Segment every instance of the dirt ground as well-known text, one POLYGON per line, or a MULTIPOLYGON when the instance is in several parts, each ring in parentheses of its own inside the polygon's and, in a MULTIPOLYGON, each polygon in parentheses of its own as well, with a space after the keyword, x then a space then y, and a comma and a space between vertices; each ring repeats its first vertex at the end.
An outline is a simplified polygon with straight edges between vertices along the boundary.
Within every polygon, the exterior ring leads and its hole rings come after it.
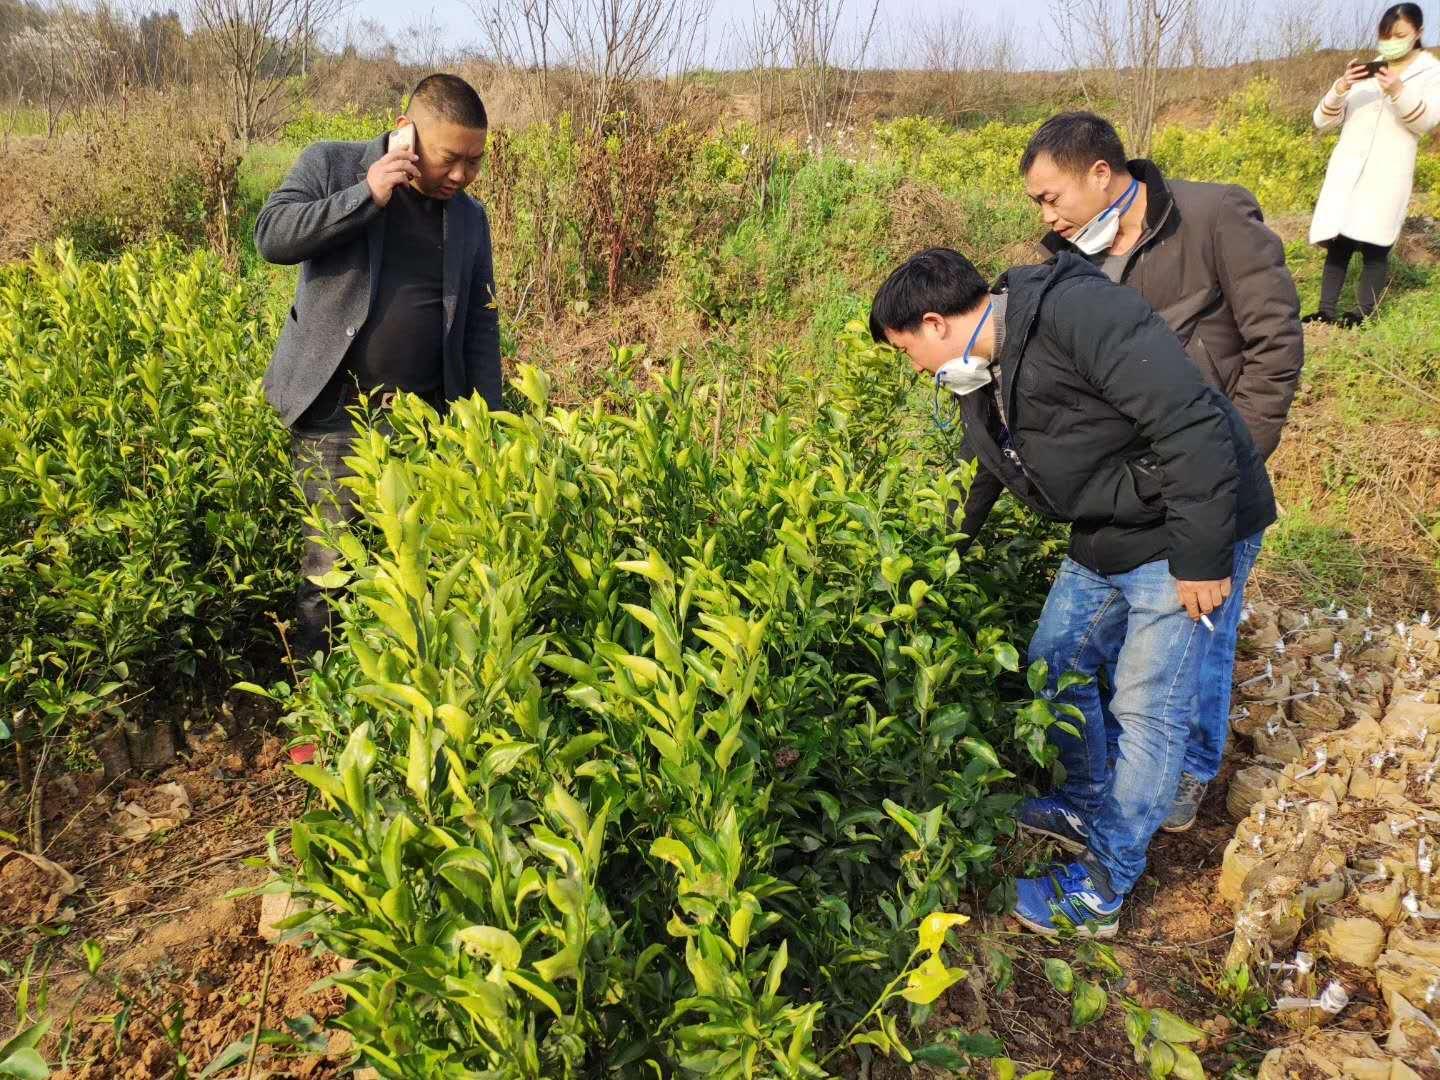
MULTIPOLYGON (((338 991, 307 992, 313 983, 335 971, 334 957, 316 957, 294 947, 272 948, 258 934, 261 899, 228 895, 264 883, 267 835, 273 828, 283 853, 289 820, 301 812, 306 789, 284 767, 288 760, 280 737, 262 732, 231 740, 218 728, 193 741, 179 762, 155 776, 105 787, 101 773, 72 773, 48 783, 44 800, 47 867, 7 850, 0 857, 0 960, 8 977, 0 986, 0 1004, 13 1006, 18 973, 33 950, 48 957, 49 1015, 76 1018, 68 1066, 54 1075, 77 1080, 134 1080, 175 1075, 178 1055, 163 1029, 179 1020, 180 1047, 194 1076, 226 1047, 252 1033, 264 998, 264 1029, 281 1029, 285 1020, 309 1016, 319 1025, 343 1011, 338 991), (79 943, 97 941, 106 954, 99 979, 88 979, 79 943), (129 1007, 119 1041, 112 1019, 129 1007), (129 1002, 112 992, 117 977, 129 1002)), ((262 1046, 254 1076, 309 1078, 334 1075, 340 1056, 336 1056, 279 1057, 262 1046)), ((0 829, 22 834, 26 811, 11 796, 0 802, 0 829)), ((51 1061, 58 1057, 58 1038, 49 1044, 51 1061)), ((31 977, 32 1001, 40 986, 39 977, 31 977)))

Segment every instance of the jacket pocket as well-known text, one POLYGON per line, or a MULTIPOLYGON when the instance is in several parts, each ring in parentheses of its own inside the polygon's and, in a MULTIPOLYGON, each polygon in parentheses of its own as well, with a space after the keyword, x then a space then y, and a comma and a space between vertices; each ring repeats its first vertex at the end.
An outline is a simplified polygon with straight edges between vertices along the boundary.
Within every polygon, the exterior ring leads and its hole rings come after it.
POLYGON ((1149 454, 1125 460, 1122 466, 1110 519, 1115 524, 1125 526, 1149 525, 1164 519, 1165 511, 1163 496, 1163 472, 1154 457, 1149 454))

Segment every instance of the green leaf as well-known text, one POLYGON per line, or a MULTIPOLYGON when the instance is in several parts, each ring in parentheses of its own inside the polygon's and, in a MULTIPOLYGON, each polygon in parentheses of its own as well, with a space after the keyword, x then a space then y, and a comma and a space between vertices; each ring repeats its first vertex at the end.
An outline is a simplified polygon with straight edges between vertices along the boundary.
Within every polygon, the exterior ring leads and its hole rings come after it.
POLYGON ((322 574, 308 576, 307 580, 321 589, 330 590, 335 590, 347 585, 353 576, 350 571, 336 568, 322 574))
POLYGON ((1205 1032, 1165 1009, 1157 1008, 1151 1011, 1148 1033, 1169 1043, 1185 1043, 1197 1041, 1206 1037, 1205 1032))
POLYGON ((521 742, 506 742, 494 745, 487 751, 483 760, 483 766, 494 779, 499 779, 513 770, 528 754, 538 749, 535 743, 521 742))
POLYGON ((1108 995, 1098 984, 1091 981, 1084 981, 1076 987, 1072 1001, 1071 1026, 1077 1028, 1082 1027, 1100 1017, 1105 1010, 1108 1003, 1108 995))
POLYGON ((1070 964, 1060 958, 1049 958, 1044 961, 1044 971, 1048 980, 1055 989, 1061 993, 1067 995, 1071 993, 1074 987, 1074 973, 1070 964))
POLYGON ((607 736, 605 732, 594 731, 572 737, 566 744, 555 756, 555 760, 563 766, 569 766, 587 755, 590 751, 606 742, 607 736))
POLYGON ((1156 1042, 1150 1045, 1147 1056, 1148 1074, 1153 1080, 1161 1080, 1172 1075, 1177 1061, 1175 1050, 1170 1044, 1163 1042, 1156 1042))
POLYGON ((1069 670, 1061 675, 1057 684, 1057 694, 1063 693, 1072 688, 1088 684, 1092 681, 1092 677, 1069 670))
POLYGON ((960 740, 960 745, 971 755, 984 762, 992 768, 1001 768, 999 757, 993 747, 986 741, 973 737, 966 737, 960 740))
POLYGON ((1171 1045, 1175 1056, 1175 1062, 1171 1075, 1179 1080, 1206 1080, 1203 1066, 1197 1055, 1188 1046, 1178 1045, 1171 1045))
POLYGON ((891 1048, 890 1040, 883 1030, 876 1030, 853 1036, 850 1041, 850 1045, 873 1045, 883 1053, 888 1055, 891 1048))
POLYGON ((486 925, 475 925, 458 930, 455 935, 455 944, 471 955, 492 960, 505 969, 513 969, 520 965, 523 954, 522 946, 513 935, 503 929, 486 925))
POLYGON ((253 1040, 253 1033, 233 1041, 222 1049, 207 1065, 199 1076, 199 1080, 205 1080, 247 1060, 253 1040))
POLYGON ((1004 1043, 996 1037, 981 1034, 963 1033, 954 1036, 954 1041, 957 1048, 971 1057, 977 1057, 991 1059, 997 1058, 1004 1054, 1004 1043))
POLYGON ((954 1071, 963 1069, 967 1062, 966 1057, 955 1049, 940 1043, 936 1043, 913 1051, 913 1061, 954 1071))
POLYGON ((993 646, 993 654, 1002 669, 1013 672, 1019 672, 1019 655, 1014 646, 1006 642, 1000 642, 993 646))
POLYGON ((1047 661, 1042 658, 1034 661, 1027 670, 1027 684, 1032 693, 1038 695, 1044 692, 1048 682, 1049 672, 1049 666, 1047 661))
POLYGON ((889 799, 883 799, 882 807, 886 814, 899 825, 917 847, 923 847, 919 830, 920 822, 918 816, 898 805, 889 799))
POLYGON ((782 940, 779 947, 771 961, 767 974, 763 1000, 767 1003, 772 1002, 778 992, 783 974, 788 964, 788 940, 782 940))
POLYGON ((51 1071, 45 1060, 35 1049, 27 1047, 15 1052, 0 1062, 0 1076, 16 1077, 20 1080, 46 1080, 50 1075, 51 1071))

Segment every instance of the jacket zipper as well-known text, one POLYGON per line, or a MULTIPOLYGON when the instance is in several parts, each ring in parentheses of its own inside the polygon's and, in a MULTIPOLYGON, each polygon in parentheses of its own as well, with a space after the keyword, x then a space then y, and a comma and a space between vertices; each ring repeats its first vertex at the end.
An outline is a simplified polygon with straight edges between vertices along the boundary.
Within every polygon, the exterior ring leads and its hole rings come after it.
MULTIPOLYGON (((1025 464, 1016 447, 1016 436, 1009 423, 1007 411, 1005 406, 1006 386, 1001 380, 1000 369, 997 362, 996 390, 995 397, 1002 430, 1009 436, 1008 441, 1010 445, 1000 447, 1002 453, 1019 471, 1049 508, 1052 517, 1059 518, 1057 503, 1051 498, 1025 464)), ((1020 342, 1020 355, 1028 342, 1038 317, 1039 305, 1037 304, 1020 342)), ((1018 379, 1018 363, 1016 376, 1018 379)))

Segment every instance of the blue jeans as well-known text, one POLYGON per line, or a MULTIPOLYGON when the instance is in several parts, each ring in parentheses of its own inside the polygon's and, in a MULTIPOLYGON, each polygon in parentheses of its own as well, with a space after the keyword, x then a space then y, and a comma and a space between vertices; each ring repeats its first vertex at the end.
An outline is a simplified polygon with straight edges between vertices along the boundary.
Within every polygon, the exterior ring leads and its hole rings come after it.
MULTIPOLYGON (((1182 771, 1207 784, 1218 775, 1230 730, 1230 714, 1234 666, 1244 589, 1261 550, 1263 531, 1236 544, 1231 596, 1211 618, 1216 631, 1208 637, 1201 669, 1197 711, 1190 735, 1182 771)), ((1119 725, 1110 706, 1114 673, 1108 670, 1109 683, 1102 687, 1102 710, 1105 716, 1110 758, 1113 763, 1118 751, 1119 725)))
POLYGON ((1060 675, 1070 670, 1094 677, 1107 668, 1113 671, 1112 712, 1119 726, 1116 759, 1110 766, 1105 718, 1097 679, 1056 696, 1057 702, 1076 705, 1086 718, 1078 738, 1052 728, 1049 734, 1067 774, 1058 792, 1087 823, 1090 849, 1118 894, 1128 894, 1144 871, 1149 842, 1169 812, 1184 761, 1197 706, 1202 666, 1211 634, 1181 606, 1166 560, 1149 563, 1122 574, 1100 575, 1066 558, 1056 576, 1029 650, 1029 659, 1048 661, 1052 692, 1060 675))

